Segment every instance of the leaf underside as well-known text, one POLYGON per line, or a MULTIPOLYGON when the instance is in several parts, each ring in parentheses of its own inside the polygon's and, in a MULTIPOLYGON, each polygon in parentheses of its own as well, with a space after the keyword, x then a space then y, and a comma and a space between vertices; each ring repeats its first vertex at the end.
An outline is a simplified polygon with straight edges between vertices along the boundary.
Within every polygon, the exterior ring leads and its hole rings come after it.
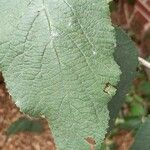
POLYGON ((138 65, 138 50, 135 44, 128 36, 124 31, 117 27, 115 28, 116 36, 116 42, 117 44, 115 49, 114 58, 117 63, 120 67, 122 73, 120 77, 120 81, 117 86, 117 91, 115 95, 112 99, 108 104, 108 108, 110 112, 109 130, 111 130, 114 125, 115 120, 118 115, 118 113, 121 108, 121 107, 125 100, 125 96, 130 88, 132 84, 133 79, 136 77, 137 73, 136 68, 138 65))
POLYGON ((43 125, 41 121, 37 120, 31 120, 27 118, 21 118, 11 124, 8 128, 6 134, 7 132, 8 137, 9 136, 12 134, 16 134, 20 132, 29 132, 40 133, 44 131, 43 129, 43 125))
POLYGON ((149 143, 150 139, 150 116, 148 116, 145 122, 145 123, 142 124, 141 127, 137 132, 136 137, 135 135, 135 140, 133 144, 130 149, 131 150, 141 150, 141 149, 145 150, 149 150, 150 148, 150 141, 149 143))
POLYGON ((9 91, 18 107, 24 112, 33 116, 39 116, 43 115, 48 119, 58 150, 85 150, 90 149, 86 138, 93 138, 96 144, 98 149, 105 135, 109 119, 109 113, 106 105, 115 93, 115 86, 119 80, 120 72, 119 68, 113 58, 114 48, 116 42, 114 36, 114 31, 109 16, 109 8, 106 0, 33 0, 3 0, 0 4, 0 66, 9 91))

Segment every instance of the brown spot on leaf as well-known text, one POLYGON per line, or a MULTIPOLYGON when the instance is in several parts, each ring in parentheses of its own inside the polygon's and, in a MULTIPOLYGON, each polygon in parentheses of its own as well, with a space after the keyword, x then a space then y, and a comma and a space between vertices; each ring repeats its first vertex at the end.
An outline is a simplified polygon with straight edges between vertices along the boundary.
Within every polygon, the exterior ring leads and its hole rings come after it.
POLYGON ((91 137, 87 137, 85 140, 91 145, 95 145, 96 144, 95 140, 91 137))
POLYGON ((90 146, 90 150, 95 150, 96 140, 95 142, 94 138, 90 137, 89 137, 85 138, 85 139, 90 146))

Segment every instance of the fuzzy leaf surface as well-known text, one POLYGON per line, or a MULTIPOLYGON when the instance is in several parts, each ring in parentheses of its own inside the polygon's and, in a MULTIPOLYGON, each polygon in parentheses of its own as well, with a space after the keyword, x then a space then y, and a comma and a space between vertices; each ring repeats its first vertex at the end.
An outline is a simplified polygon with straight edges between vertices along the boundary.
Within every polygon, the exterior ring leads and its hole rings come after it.
POLYGON ((53 134, 58 150, 85 150, 89 149, 89 145, 86 139, 92 137, 96 144, 96 148, 99 148, 108 127, 109 113, 107 106, 109 101, 115 93, 115 86, 119 82, 120 71, 118 66, 113 57, 115 42, 114 31, 109 16, 109 8, 106 0, 33 0, 3 0, 0 4, 0 66, 9 91, 17 105, 24 112, 33 116, 39 116, 43 115, 47 118, 53 134))

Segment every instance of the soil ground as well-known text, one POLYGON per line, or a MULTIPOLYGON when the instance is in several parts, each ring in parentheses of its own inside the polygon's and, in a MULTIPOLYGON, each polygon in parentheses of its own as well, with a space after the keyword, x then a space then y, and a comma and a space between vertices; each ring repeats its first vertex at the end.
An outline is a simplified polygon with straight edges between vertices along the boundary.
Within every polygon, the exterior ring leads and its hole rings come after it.
POLYGON ((46 120, 42 119, 43 127, 44 125, 44 130, 43 132, 39 134, 37 133, 25 132, 21 132, 17 134, 13 135, 11 135, 8 137, 6 133, 7 128, 15 121, 22 117, 25 117, 25 115, 21 113, 14 103, 12 101, 11 97, 8 93, 5 87, 5 85, 1 78, 0 87, 0 150, 55 150, 55 147, 53 139, 51 136, 51 133, 46 120))

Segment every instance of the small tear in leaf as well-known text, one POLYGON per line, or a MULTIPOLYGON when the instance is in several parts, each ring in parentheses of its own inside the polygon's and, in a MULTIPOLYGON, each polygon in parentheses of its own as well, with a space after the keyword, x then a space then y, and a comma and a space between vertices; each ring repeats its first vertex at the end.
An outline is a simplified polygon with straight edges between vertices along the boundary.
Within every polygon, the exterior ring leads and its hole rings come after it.
POLYGON ((116 88, 116 87, 112 85, 108 82, 107 82, 105 86, 103 91, 106 93, 110 95, 114 95, 115 94, 117 89, 116 88))

